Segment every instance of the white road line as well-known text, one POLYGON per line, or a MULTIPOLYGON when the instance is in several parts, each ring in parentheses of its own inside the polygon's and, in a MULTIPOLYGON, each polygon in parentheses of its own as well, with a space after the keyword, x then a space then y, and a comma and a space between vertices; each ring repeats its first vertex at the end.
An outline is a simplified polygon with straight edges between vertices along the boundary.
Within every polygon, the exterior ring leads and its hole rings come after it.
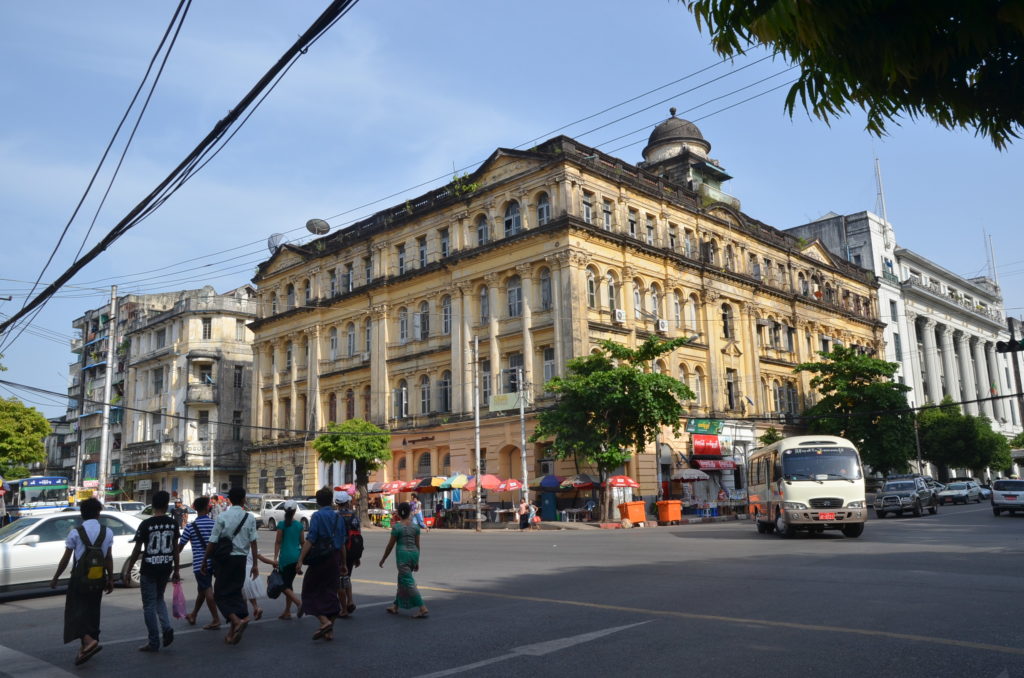
POLYGON ((0 668, 4 675, 17 676, 17 678, 55 678, 72 677, 76 675, 62 669, 50 663, 27 654, 22 653, 5 646, 0 645, 0 668))
POLYGON ((592 632, 513 648, 509 653, 472 663, 440 671, 421 675, 416 678, 440 678, 466 672, 525 655, 539 657, 565 649, 644 624, 649 623, 654 620, 647 620, 642 622, 621 626, 613 627, 592 632))

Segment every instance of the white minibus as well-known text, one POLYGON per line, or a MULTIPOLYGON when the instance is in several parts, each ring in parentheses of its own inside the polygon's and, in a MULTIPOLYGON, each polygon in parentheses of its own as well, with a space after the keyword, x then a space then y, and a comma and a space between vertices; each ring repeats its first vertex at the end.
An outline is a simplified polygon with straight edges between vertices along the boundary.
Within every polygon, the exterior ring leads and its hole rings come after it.
POLYGON ((749 512, 758 532, 764 534, 773 531, 781 537, 792 537, 798 529, 816 533, 828 529, 841 530, 846 537, 858 537, 862 534, 867 515, 864 478, 860 457, 853 443, 841 437, 822 435, 790 436, 753 452, 746 465, 749 497, 749 512))

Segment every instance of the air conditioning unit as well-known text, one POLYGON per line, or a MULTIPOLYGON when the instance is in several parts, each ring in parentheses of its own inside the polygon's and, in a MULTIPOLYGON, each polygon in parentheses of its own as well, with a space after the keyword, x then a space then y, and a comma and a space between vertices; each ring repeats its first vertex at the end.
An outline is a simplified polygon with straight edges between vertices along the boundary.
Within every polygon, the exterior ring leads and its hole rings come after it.
POLYGON ((657 328, 658 332, 662 333, 666 333, 669 328, 669 323, 667 320, 659 319, 657 322, 657 328))
POLYGON ((614 309, 614 322, 622 324, 626 322, 626 313, 624 309, 614 309))

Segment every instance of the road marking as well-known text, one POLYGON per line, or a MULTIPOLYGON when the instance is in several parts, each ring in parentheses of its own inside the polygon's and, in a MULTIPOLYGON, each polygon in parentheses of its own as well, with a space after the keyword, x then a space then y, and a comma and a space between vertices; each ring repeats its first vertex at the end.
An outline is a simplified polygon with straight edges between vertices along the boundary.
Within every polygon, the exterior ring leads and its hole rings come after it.
POLYGON ((625 630, 649 623, 651 620, 621 626, 613 627, 574 636, 566 637, 512 648, 510 652, 505 654, 469 664, 418 676, 417 678, 438 678, 463 673, 524 655, 538 657, 549 654, 591 641, 625 630))
POLYGON ((20 678, 56 678, 71 677, 75 675, 47 662, 27 654, 19 652, 8 647, 0 645, 0 676, 10 676, 20 678))
MULTIPOLYGON (((1020 648, 968 641, 870 629, 810 624, 778 620, 756 619, 692 613, 673 610, 661 610, 570 600, 565 600, 482 591, 417 585, 419 589, 462 595, 468 595, 598 609, 692 620, 711 621, 734 624, 753 625, 817 632, 836 633, 912 641, 944 646, 966 648, 1020 656, 1024 656, 1024 648, 1020 648)), ((358 579, 352 579, 356 583, 394 587, 394 582, 358 579)))

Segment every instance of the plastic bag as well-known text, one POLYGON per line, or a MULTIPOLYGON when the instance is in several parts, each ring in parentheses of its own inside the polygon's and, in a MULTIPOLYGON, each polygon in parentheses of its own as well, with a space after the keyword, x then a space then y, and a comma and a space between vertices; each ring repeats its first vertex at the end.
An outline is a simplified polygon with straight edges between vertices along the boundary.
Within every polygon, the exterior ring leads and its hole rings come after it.
POLYGON ((266 582, 261 577, 257 576, 251 578, 248 593, 250 593, 249 598, 258 599, 267 597, 267 593, 266 582))
POLYGON ((278 569, 275 568, 268 577, 266 589, 267 597, 271 599, 276 599, 280 596, 284 589, 284 580, 278 569))
POLYGON ((181 581, 173 581, 172 607, 172 611, 174 619, 180 619, 186 617, 186 600, 181 581))

